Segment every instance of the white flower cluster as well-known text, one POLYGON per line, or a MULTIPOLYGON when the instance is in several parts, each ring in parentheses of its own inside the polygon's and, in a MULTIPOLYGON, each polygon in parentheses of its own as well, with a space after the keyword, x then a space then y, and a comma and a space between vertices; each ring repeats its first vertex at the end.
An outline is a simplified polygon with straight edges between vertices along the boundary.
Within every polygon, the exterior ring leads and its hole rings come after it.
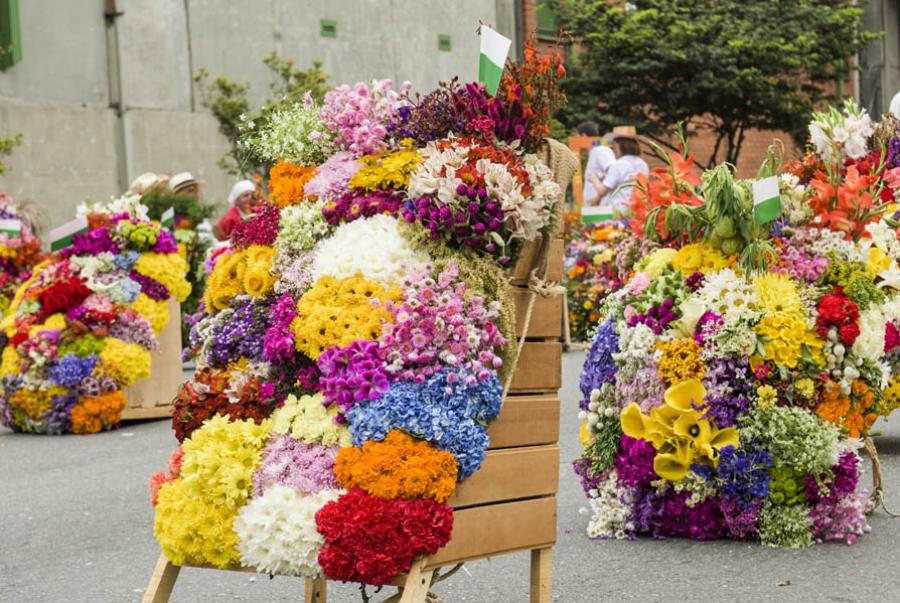
POLYGON ((129 191, 119 197, 112 197, 109 202, 105 204, 91 201, 86 201, 78 205, 76 212, 77 218, 86 217, 92 213, 106 213, 111 214, 128 213, 134 218, 143 221, 150 221, 148 214, 148 208, 140 202, 142 196, 129 191))
POLYGON ((272 112, 264 125, 257 129, 252 121, 242 121, 242 129, 245 133, 243 140, 247 147, 262 159, 273 162, 280 159, 303 165, 320 165, 337 150, 333 143, 334 135, 325 125, 319 115, 320 108, 308 97, 303 104, 296 103, 285 109, 272 112))
POLYGON ((800 225, 805 224, 813 218, 814 212, 805 197, 807 188, 800 183, 799 177, 788 173, 780 174, 779 189, 781 200, 783 214, 789 218, 790 224, 795 225, 800 225))
POLYGON ((282 484, 273 484, 260 496, 253 498, 242 508, 234 521, 233 528, 239 539, 237 549, 241 556, 242 565, 254 568, 260 572, 272 574, 312 577, 322 574, 317 560, 319 550, 324 544, 324 540, 316 529, 315 513, 327 503, 337 499, 342 492, 338 490, 325 490, 313 495, 304 494, 282 484))
POLYGON ((730 267, 714 273, 707 274, 703 285, 698 293, 698 297, 711 311, 721 315, 736 313, 741 313, 748 309, 752 310, 756 308, 757 302, 757 296, 754 288, 746 279, 739 277, 730 267))
POLYGON ((320 200, 315 202, 305 202, 285 207, 280 211, 279 229, 275 244, 279 254, 293 254, 300 251, 307 251, 313 248, 318 241, 327 237, 332 229, 323 216, 322 211, 325 202, 320 200))
POLYGON ((592 390, 587 410, 579 412, 579 419, 586 423, 588 432, 592 434, 598 433, 607 423, 619 421, 619 409, 616 403, 614 387, 611 383, 604 383, 601 388, 592 390))
POLYGON ((617 472, 613 470, 605 481, 600 483, 597 490, 591 490, 589 502, 592 514, 587 530, 589 537, 594 538, 607 538, 626 539, 634 532, 635 527, 631 520, 632 510, 632 492, 630 488, 623 488, 619 486, 617 472))
POLYGON ((406 276, 425 271, 431 260, 425 252, 417 250, 400 233, 396 219, 382 214, 344 224, 336 229, 333 236, 320 244, 313 265, 314 281, 326 275, 341 279, 358 275, 386 286, 403 281, 406 276))
POLYGON ((818 154, 828 161, 849 157, 855 159, 865 156, 867 152, 867 139, 873 134, 873 130, 870 117, 865 110, 857 106, 854 100, 848 99, 845 104, 842 112, 832 106, 827 113, 815 113, 809 127, 811 141, 815 147, 818 154))

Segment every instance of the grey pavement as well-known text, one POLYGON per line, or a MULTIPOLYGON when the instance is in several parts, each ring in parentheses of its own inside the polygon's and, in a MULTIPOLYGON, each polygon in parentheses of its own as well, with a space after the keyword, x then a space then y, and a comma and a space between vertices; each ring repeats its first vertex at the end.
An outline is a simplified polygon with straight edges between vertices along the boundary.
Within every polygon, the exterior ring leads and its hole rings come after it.
MULTIPOLYGON (((118 431, 90 436, 45 437, 16 435, 0 428, 0 603, 95 603, 139 601, 158 556, 146 483, 150 473, 162 469, 175 441, 167 420, 130 424, 118 431)), ((584 354, 565 355, 561 447, 558 537, 554 560, 553 601, 576 603, 607 601, 654 601, 900 602, 900 519, 892 520, 881 510, 871 517, 872 532, 853 546, 831 543, 799 551, 768 549, 755 544, 728 542, 697 543, 681 540, 623 542, 591 541, 585 534, 585 499, 568 463, 578 454, 577 378, 584 354)), ((171 601, 178 603, 240 601, 301 603, 303 583, 298 579, 186 568, 181 574, 171 601)), ((528 555, 516 554, 473 563, 436 588, 445 603, 468 602, 513 603, 528 601, 528 555)), ((900 509, 900 417, 879 427, 884 434, 879 440, 890 504, 900 509)), ((358 590, 351 585, 330 584, 328 600, 340 603, 360 600, 358 590)))

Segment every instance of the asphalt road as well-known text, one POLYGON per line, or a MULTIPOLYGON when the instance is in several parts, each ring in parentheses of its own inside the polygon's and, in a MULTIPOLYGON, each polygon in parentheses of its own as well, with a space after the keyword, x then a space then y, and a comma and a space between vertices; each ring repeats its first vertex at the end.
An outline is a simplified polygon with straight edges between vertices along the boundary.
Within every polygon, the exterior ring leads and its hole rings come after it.
MULTIPOLYGON (((44 437, 15 435, 0 428, 0 603, 95 603, 139 601, 158 556, 146 484, 148 475, 162 468, 175 442, 167 420, 130 424, 119 431, 83 437, 44 437)), ((578 454, 577 381, 583 354, 568 354, 564 360, 565 389, 560 393, 563 400, 558 539, 554 560, 554 600, 567 603, 606 601, 675 601, 900 602, 900 519, 892 520, 881 510, 871 517, 872 532, 854 545, 827 544, 800 551, 768 549, 755 544, 728 542, 697 543, 680 540, 621 542, 589 540, 585 534, 584 498, 568 463, 578 454)), ((302 580, 186 568, 179 579, 171 601, 179 603, 241 601, 302 602, 302 580)), ((436 588, 445 603, 468 602, 517 603, 528 600, 528 556, 519 554, 473 563, 436 588)), ((879 426, 884 435, 878 441, 886 476, 888 504, 900 510, 900 417, 879 426)), ((328 600, 339 603, 361 600, 355 586, 331 584, 328 600)))

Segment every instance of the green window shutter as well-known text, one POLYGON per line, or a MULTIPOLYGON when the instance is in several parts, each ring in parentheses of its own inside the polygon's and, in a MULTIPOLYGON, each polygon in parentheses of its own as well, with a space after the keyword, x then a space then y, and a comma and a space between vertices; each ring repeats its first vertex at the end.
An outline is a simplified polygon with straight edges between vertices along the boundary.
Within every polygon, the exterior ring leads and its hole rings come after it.
POLYGON ((0 69, 5 70, 22 60, 21 38, 19 16, 18 0, 0 0, 0 69))
POLYGON ((558 34, 559 30, 555 14, 546 2, 538 2, 535 7, 535 11, 537 19, 537 37, 542 40, 555 40, 558 34))

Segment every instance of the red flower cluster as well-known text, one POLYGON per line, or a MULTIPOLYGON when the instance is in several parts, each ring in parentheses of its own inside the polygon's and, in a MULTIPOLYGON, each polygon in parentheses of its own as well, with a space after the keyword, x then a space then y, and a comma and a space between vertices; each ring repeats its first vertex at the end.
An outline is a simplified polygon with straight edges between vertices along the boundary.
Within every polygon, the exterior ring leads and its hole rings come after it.
POLYGON ((52 284, 40 294, 41 313, 42 319, 57 312, 64 312, 82 303, 93 292, 85 284, 82 278, 74 278, 52 284))
POLYGON ((886 354, 891 352, 900 345, 900 332, 894 322, 889 322, 886 324, 885 343, 884 351, 886 354))
POLYGON ((847 297, 837 288, 831 293, 824 295, 817 305, 818 316, 817 321, 820 336, 826 340, 830 327, 837 327, 841 342, 846 346, 852 346, 860 332, 858 324, 859 311, 857 305, 847 297))
POLYGON ((414 559, 435 553, 451 539, 454 512, 450 506, 427 499, 403 500, 385 500, 368 494, 360 489, 352 489, 337 500, 328 503, 316 513, 317 528, 327 542, 317 557, 327 579, 358 582, 375 585, 385 584, 399 574, 408 571, 414 559))
POLYGON ((280 217, 279 208, 272 204, 263 202, 258 205, 254 216, 237 224, 231 233, 231 243, 235 248, 244 249, 252 245, 273 246, 278 232, 280 217))
POLYGON ((231 402, 225 392, 229 379, 228 372, 207 368, 197 370, 193 381, 186 381, 181 387, 173 403, 173 415, 172 424, 177 440, 182 443, 187 438, 207 420, 218 414, 229 417, 231 421, 251 419, 258 424, 270 415, 275 405, 274 398, 260 395, 259 384, 256 379, 250 379, 241 392, 241 400, 235 404, 231 402))

